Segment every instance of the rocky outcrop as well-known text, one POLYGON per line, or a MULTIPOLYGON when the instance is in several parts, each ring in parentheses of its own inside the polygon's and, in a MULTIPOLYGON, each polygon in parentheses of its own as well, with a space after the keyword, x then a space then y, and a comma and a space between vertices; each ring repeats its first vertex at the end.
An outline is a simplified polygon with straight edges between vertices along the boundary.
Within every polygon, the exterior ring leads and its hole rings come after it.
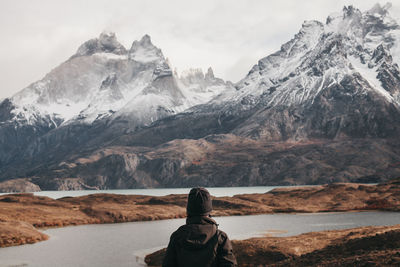
POLYGON ((18 179, 8 180, 0 183, 0 192, 6 193, 17 192, 34 192, 41 191, 40 187, 38 185, 31 182, 31 179, 25 179, 22 178, 18 179))

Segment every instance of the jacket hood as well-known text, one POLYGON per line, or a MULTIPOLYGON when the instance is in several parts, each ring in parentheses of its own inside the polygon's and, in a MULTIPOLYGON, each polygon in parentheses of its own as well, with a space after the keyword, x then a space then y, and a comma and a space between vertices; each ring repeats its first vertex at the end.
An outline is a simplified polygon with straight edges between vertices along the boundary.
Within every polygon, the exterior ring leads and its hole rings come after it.
POLYGON ((209 241, 215 236, 217 229, 217 224, 214 220, 209 217, 201 216, 196 216, 194 217, 188 217, 186 221, 187 224, 183 227, 184 231, 183 230, 181 239, 183 243, 184 242, 187 247, 198 248, 206 246, 209 241))

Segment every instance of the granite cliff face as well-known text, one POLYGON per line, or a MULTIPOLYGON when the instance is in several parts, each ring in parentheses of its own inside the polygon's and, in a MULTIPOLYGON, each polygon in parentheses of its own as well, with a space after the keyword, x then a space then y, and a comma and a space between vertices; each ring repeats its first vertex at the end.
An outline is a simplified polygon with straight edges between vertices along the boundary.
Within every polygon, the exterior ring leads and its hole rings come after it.
POLYGON ((400 68, 400 26, 390 15, 390 3, 384 6, 376 5, 365 13, 349 5, 339 13, 330 15, 325 22, 312 21, 304 22, 299 32, 277 52, 260 60, 241 81, 234 85, 215 77, 211 69, 205 74, 195 68, 180 75, 172 72, 160 49, 154 46, 148 36, 134 42, 129 51, 116 41, 115 35, 106 33, 83 44, 75 55, 38 82, 0 104, 0 151, 11 151, 0 153, 0 176, 4 180, 17 177, 28 178, 43 189, 169 187, 192 186, 217 186, 299 184, 315 184, 336 181, 354 181, 375 182, 400 176, 400 68), (50 110, 67 110, 58 113, 50 110))

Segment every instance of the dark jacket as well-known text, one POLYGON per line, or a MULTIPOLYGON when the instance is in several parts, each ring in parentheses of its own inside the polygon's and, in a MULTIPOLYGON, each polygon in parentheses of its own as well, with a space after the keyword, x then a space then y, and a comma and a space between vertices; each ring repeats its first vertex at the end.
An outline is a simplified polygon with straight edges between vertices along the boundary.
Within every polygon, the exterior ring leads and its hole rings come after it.
POLYGON ((188 217, 185 224, 172 234, 170 240, 163 263, 162 267, 204 267, 237 266, 236 260, 233 254, 231 243, 226 233, 217 229, 217 225, 214 220, 207 216, 188 217))

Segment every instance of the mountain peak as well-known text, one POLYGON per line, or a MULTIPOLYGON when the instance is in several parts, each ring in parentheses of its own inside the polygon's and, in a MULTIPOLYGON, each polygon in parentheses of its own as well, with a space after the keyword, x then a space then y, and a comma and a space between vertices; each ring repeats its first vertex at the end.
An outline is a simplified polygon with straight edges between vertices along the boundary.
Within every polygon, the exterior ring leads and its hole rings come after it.
POLYGON ((136 61, 145 63, 150 62, 152 62, 162 60, 164 61, 164 57, 161 50, 155 46, 153 44, 151 41, 151 37, 147 34, 145 34, 140 40, 140 41, 135 40, 132 44, 131 48, 129 52, 129 58, 136 61))
POLYGON ((393 5, 389 2, 382 6, 378 3, 375 4, 371 9, 367 11, 367 13, 372 14, 378 14, 382 16, 386 15, 388 12, 388 11, 392 6, 393 5))
POLYGON ((98 38, 94 38, 87 41, 80 46, 75 54, 71 58, 82 56, 89 56, 94 54, 103 52, 106 53, 110 53, 120 55, 126 54, 128 52, 123 45, 119 43, 116 37, 115 33, 103 31, 98 38))
POLYGON ((112 46, 118 43, 116 36, 117 35, 113 32, 103 31, 100 35, 98 39, 98 40, 102 45, 107 46, 112 46))
POLYGON ((205 73, 205 78, 210 80, 215 78, 213 70, 211 67, 209 67, 206 74, 205 73))
POLYGON ((154 46, 151 41, 151 37, 147 34, 145 34, 141 39, 139 42, 144 46, 154 46))
POLYGON ((135 40, 132 44, 131 51, 133 50, 137 50, 139 47, 146 48, 158 48, 152 43, 151 38, 148 34, 146 34, 138 41, 139 40, 135 40))
POLYGON ((348 5, 350 6, 344 6, 343 9, 343 18, 355 16, 354 15, 362 16, 360 15, 362 14, 360 10, 356 8, 352 5, 348 5))

